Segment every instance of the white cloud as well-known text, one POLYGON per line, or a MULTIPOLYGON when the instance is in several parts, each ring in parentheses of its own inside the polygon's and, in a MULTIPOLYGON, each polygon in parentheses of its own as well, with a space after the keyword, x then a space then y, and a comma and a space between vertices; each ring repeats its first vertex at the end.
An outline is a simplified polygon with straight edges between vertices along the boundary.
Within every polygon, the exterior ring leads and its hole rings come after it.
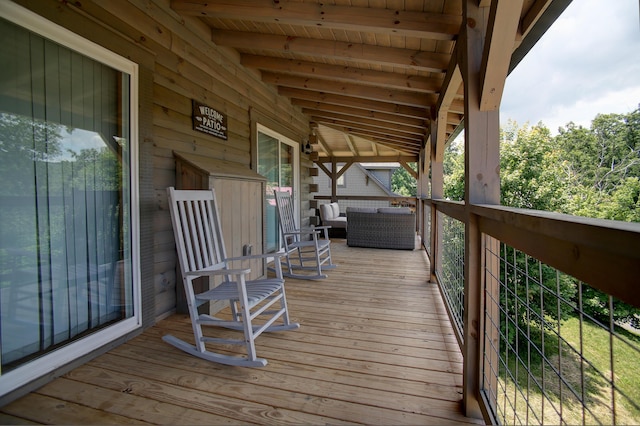
POLYGON ((501 107, 501 122, 505 123, 509 118, 521 125, 528 121, 532 126, 541 121, 554 133, 569 122, 589 126, 592 119, 599 113, 627 113, 637 108, 640 101, 640 26, 637 0, 623 0, 607 1, 604 8, 602 0, 576 0, 571 3, 562 15, 551 27, 507 79, 501 107))

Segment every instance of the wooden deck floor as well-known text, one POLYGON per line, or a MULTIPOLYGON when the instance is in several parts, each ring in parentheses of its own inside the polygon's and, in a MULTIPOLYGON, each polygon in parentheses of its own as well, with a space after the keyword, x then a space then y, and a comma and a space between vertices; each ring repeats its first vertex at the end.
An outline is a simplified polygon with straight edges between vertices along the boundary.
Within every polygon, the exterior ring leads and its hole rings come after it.
POLYGON ((300 330, 262 335, 257 341, 258 355, 270 361, 265 368, 239 368, 213 364, 188 355, 163 342, 160 336, 169 333, 188 339, 191 332, 187 316, 173 315, 135 338, 20 399, 0 408, 0 423, 100 424, 139 423, 174 424, 383 424, 389 425, 478 423, 461 415, 461 356, 436 287, 427 282, 427 259, 423 252, 350 248, 341 240, 334 240, 332 253, 339 266, 323 281, 287 280, 287 295, 293 320, 301 323, 300 330))

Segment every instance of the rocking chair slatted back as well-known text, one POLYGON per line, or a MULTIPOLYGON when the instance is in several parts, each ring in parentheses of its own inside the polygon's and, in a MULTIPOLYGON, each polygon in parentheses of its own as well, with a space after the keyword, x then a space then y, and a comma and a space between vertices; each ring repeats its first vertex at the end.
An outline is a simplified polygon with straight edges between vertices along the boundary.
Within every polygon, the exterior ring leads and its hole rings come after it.
POLYGON ((256 356, 254 340, 263 332, 297 329, 299 324, 289 322, 280 257, 284 253, 275 253, 227 258, 214 190, 176 190, 170 186, 167 190, 179 262, 195 341, 195 346, 170 335, 164 336, 163 340, 188 353, 210 361, 237 366, 265 366, 267 361, 256 356), (275 278, 248 280, 247 276, 252 270, 242 267, 242 262, 251 259, 266 259, 270 257, 276 258, 275 278), (228 301, 231 312, 231 320, 217 318, 209 314, 199 314, 198 307, 210 301, 228 301), (236 339, 204 336, 202 325, 219 326, 244 332, 244 337, 236 339), (204 343, 245 345, 246 356, 229 355, 209 351, 204 343), (195 294, 193 280, 207 276, 211 287, 214 276, 222 280, 208 290, 195 294), (239 268, 232 268, 234 262, 241 263, 239 268), (258 325, 252 322, 260 317, 258 325))
POLYGON ((276 200, 278 208, 282 231, 291 236, 298 237, 300 236, 296 232, 298 228, 295 221, 295 212, 291 195, 285 191, 281 193, 276 193, 276 200))
POLYGON ((328 236, 328 226, 315 227, 307 229, 302 229, 296 225, 294 204, 290 193, 286 192, 274 191, 285 252, 284 265, 286 270, 283 274, 289 277, 304 279, 320 279, 328 277, 322 270, 335 268, 337 266, 332 263, 330 248, 331 241, 328 236))
POLYGON ((219 223, 219 216, 216 207, 213 203, 213 199, 208 190, 206 198, 202 197, 201 191, 181 191, 180 199, 175 200, 179 214, 174 217, 174 228, 180 230, 178 243, 183 244, 186 250, 182 254, 184 263, 187 269, 182 273, 203 269, 222 262, 226 258, 226 254, 219 223))

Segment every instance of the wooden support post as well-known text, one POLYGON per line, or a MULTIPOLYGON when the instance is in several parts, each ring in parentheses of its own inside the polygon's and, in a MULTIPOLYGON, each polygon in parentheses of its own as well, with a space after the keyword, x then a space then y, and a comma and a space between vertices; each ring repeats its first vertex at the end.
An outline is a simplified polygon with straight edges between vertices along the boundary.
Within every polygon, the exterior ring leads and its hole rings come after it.
POLYGON ((466 216, 464 277, 465 281, 464 309, 463 382, 463 403, 465 415, 476 418, 484 418, 480 406, 480 391, 482 384, 482 362, 484 309, 483 304, 485 277, 483 267, 484 243, 478 225, 476 216, 471 213, 471 204, 500 204, 499 155, 499 114, 497 109, 482 112, 480 106, 482 67, 482 60, 489 10, 478 6, 477 0, 463 0, 463 19, 464 25, 458 42, 461 48, 458 49, 460 66, 464 82, 465 102, 465 188, 466 216))
MULTIPOLYGON (((437 136, 445 134, 441 130, 442 126, 446 126, 446 123, 437 119, 432 120, 431 131, 431 148, 430 152, 431 172, 431 199, 442 199, 444 191, 443 166, 443 155, 438 155, 438 151, 444 152, 444 148, 440 148, 445 144, 445 139, 437 136)), ((430 278, 432 282, 436 282, 436 271, 440 270, 442 265, 442 256, 440 248, 440 242, 442 226, 439 220, 436 208, 431 208, 431 247, 430 278)))
POLYGON ((426 244, 430 244, 430 235, 426 235, 425 204, 424 199, 429 196, 428 190, 429 186, 428 178, 429 174, 430 152, 430 142, 427 140, 426 144, 421 150, 419 157, 418 167, 417 192, 417 205, 419 217, 418 227, 423 247, 426 247, 426 244))
POLYGON ((332 161, 331 176, 330 175, 331 181, 331 202, 336 202, 337 200, 337 182, 338 178, 337 169, 337 162, 335 157, 332 157, 332 161))

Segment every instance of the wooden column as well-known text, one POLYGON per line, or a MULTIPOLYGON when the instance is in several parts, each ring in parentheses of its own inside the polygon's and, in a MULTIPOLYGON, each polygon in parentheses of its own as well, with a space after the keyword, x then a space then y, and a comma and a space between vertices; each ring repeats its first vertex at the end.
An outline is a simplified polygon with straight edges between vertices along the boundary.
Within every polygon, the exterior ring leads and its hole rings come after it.
POLYGON ((330 180, 331 178, 331 202, 336 202, 337 200, 337 182, 338 178, 337 169, 337 162, 335 157, 332 157, 331 165, 332 164, 330 180))
POLYGON ((423 246, 425 245, 425 238, 431 237, 425 235, 424 204, 423 198, 426 197, 426 190, 428 185, 426 169, 428 163, 425 158, 429 148, 429 142, 420 150, 417 168, 418 174, 416 196, 417 194, 416 207, 417 227, 423 246))
POLYGON ((464 310, 464 332, 463 403, 465 414, 470 417, 483 418, 480 406, 480 392, 482 368, 482 353, 483 337, 481 324, 483 320, 483 262, 484 246, 478 226, 477 217, 471 213, 470 204, 500 204, 499 155, 499 114, 497 109, 481 112, 480 103, 483 76, 482 62, 489 8, 479 8, 477 0, 463 0, 463 19, 464 25, 458 43, 459 61, 464 83, 465 102, 465 201, 467 208, 467 219, 465 237, 465 263, 464 267, 465 285, 464 310))
MULTIPOLYGON (((431 174, 431 199, 442 199, 444 190, 443 167, 444 146, 445 142, 443 129, 446 128, 446 120, 442 121, 438 119, 433 119, 431 126, 431 148, 430 152, 431 174)), ((432 282, 437 282, 436 277, 436 271, 440 270, 442 265, 442 256, 440 248, 440 240, 442 233, 442 226, 439 220, 436 208, 432 206, 431 213, 431 247, 430 278, 432 282)))

